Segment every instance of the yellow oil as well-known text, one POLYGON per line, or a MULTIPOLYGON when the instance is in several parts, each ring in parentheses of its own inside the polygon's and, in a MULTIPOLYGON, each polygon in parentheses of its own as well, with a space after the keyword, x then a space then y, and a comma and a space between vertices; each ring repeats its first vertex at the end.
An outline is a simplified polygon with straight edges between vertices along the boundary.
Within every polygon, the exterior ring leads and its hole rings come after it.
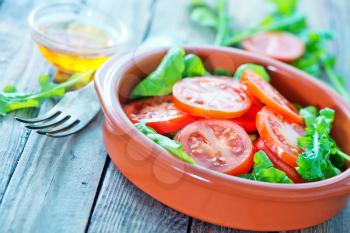
POLYGON ((53 46, 49 43, 38 43, 38 48, 46 60, 58 68, 58 75, 56 75, 57 81, 65 81, 71 74, 83 72, 90 70, 95 70, 101 66, 109 57, 112 53, 107 53, 104 49, 114 43, 112 35, 106 30, 92 25, 72 21, 74 22, 58 22, 49 24, 41 28, 47 37, 51 38, 55 45, 53 46))

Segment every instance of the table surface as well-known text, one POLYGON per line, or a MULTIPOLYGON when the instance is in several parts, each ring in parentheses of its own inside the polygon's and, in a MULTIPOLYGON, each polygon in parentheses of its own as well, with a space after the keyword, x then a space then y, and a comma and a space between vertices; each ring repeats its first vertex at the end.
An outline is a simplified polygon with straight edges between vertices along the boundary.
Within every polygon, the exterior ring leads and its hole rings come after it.
MULTIPOLYGON (((163 205, 138 189, 120 174, 106 154, 101 137, 101 123, 103 119, 102 113, 81 133, 62 139, 47 138, 30 131, 14 120, 15 116, 32 117, 50 109, 50 102, 46 102, 40 110, 25 110, 16 112, 0 119, 0 203, 0 232, 33 232, 37 233, 48 232, 78 233, 83 232, 236 232, 243 232, 209 224, 182 214, 163 205)), ((105 11, 115 19, 122 19, 131 31, 130 43, 134 48, 147 39, 163 36, 174 38, 179 42, 202 44, 212 43, 213 35, 209 30, 199 29, 189 22, 187 11, 188 0, 81 0, 81 2, 105 11)), ((31 39, 26 19, 30 11, 38 5, 47 3, 47 0, 0 0, 0 87, 11 84, 15 85, 21 90, 34 90, 38 88, 37 77, 42 73, 53 73, 52 68, 43 59, 31 39)), ((328 48, 338 56, 337 71, 345 76, 350 74, 350 23, 350 0, 301 0, 301 9, 309 15, 312 27, 330 28, 337 33, 337 39, 328 48)), ((271 9, 260 0, 230 0, 230 10, 235 19, 235 24, 243 26, 252 25, 267 12, 271 9)), ((350 203, 345 210, 332 219, 320 225, 298 232, 350 232, 350 203)))

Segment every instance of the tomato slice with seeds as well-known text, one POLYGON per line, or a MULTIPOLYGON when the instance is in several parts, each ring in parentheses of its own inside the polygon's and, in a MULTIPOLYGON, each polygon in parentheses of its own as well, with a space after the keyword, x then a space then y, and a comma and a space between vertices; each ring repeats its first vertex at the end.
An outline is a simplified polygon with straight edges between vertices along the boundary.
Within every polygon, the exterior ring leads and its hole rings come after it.
POLYGON ((193 117, 177 108, 172 101, 172 96, 167 96, 163 97, 154 97, 146 99, 135 101, 129 104, 124 107, 124 111, 128 117, 133 123, 137 123, 143 121, 150 127, 154 129, 159 133, 167 133, 175 131, 182 128, 188 124, 196 120, 198 118, 193 117))
POLYGON ((251 100, 246 91, 246 87, 238 81, 227 78, 203 77, 198 78, 187 78, 182 80, 174 85, 173 88, 174 103, 178 108, 195 116, 201 116, 201 117, 226 119, 239 117, 245 113, 251 106, 251 100))
POLYGON ((248 93, 254 96, 260 100, 260 101, 274 109, 283 115, 293 120, 298 123, 304 122, 297 112, 294 106, 282 95, 270 84, 253 71, 248 70, 244 72, 244 73, 240 81, 245 84, 248 89, 248 93))
POLYGON ((257 99, 255 98, 253 98, 251 107, 250 108, 245 114, 240 117, 234 119, 232 120, 243 128, 243 129, 249 133, 254 132, 257 130, 256 125, 256 117, 257 113, 261 110, 264 105, 257 99))
POLYGON ((263 54, 276 59, 287 62, 295 60, 302 56, 304 54, 305 48, 304 42, 294 35, 290 33, 284 32, 262 32, 264 33, 259 33, 243 41, 241 45, 244 49, 253 52, 263 54))
POLYGON ((289 165, 283 161, 279 158, 266 147, 263 140, 260 138, 254 142, 254 144, 256 152, 260 150, 264 151, 267 155, 275 167, 280 170, 285 172, 288 177, 296 183, 300 183, 305 182, 300 176, 295 169, 295 168, 289 165))
POLYGON ((297 166, 296 160, 301 150, 297 145, 297 140, 299 137, 304 135, 304 128, 300 125, 286 118, 279 114, 269 107, 265 106, 258 114, 256 120, 257 129, 267 148, 273 152, 276 156, 286 163, 293 167, 297 166))
POLYGON ((198 164, 209 169, 233 175, 243 174, 249 172, 253 164, 253 157, 254 151, 252 143, 247 133, 240 126, 229 120, 207 119, 203 119, 188 125, 176 135, 175 139, 179 141, 183 146, 184 151, 188 153, 191 157, 195 159, 198 164))

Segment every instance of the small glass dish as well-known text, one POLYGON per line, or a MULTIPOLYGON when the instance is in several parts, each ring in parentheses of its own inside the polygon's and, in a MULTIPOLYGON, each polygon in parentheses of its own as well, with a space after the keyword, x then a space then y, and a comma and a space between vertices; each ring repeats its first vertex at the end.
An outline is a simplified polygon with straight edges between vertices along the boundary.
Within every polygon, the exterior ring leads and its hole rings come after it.
POLYGON ((30 15, 28 20, 31 28, 33 39, 37 44, 40 51, 47 61, 58 68, 59 72, 67 74, 82 72, 89 70, 95 70, 107 60, 111 56, 119 51, 122 44, 127 40, 127 31, 125 25, 121 22, 110 18, 105 14, 81 4, 59 3, 36 8, 30 15))

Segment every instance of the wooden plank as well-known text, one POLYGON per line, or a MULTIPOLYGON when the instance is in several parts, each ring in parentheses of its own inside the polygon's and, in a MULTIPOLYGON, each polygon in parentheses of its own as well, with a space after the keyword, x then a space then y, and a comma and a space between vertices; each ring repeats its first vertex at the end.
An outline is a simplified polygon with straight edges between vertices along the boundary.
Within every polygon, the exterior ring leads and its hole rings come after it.
POLYGON ((146 194, 128 181, 125 177, 122 176, 112 163, 111 163, 109 167, 93 214, 91 220, 88 230, 88 232, 94 233, 105 232, 112 232, 125 233, 123 232, 144 233, 169 232, 179 233, 187 231, 188 219, 187 217, 165 206, 146 194))
MULTIPOLYGON (((42 59, 40 54, 34 46, 29 34, 29 29, 27 26, 26 18, 29 11, 35 2, 30 0, 15 3, 12 1, 1 1, 0 18, 0 69, 1 75, 0 84, 0 88, 7 85, 16 85, 19 90, 32 90, 38 87, 37 78, 40 74, 48 71, 48 64, 42 59), (17 9, 21 6, 21 10, 17 9)), ((9 114, 9 116, 0 118, 0 128, 1 132, 7 132, 0 135, 0 203, 9 182, 29 136, 29 131, 15 121, 13 117, 18 115, 25 117, 29 117, 37 113, 31 110, 27 110, 9 114)))
MULTIPOLYGON (((5 190, 0 207, 0 216, 1 232, 83 232, 86 227, 103 167, 106 161, 106 154, 103 147, 100 127, 102 120, 102 113, 82 133, 63 139, 50 139, 31 132, 28 140, 29 131, 24 129, 23 125, 13 121, 11 116, 2 119, 5 124, 0 124, 3 130, 10 133, 1 135, 0 144, 7 152, 0 155, 5 159, 0 163, 2 195, 5 190), (6 166, 10 168, 1 169, 6 166)), ((40 56, 29 36, 26 21, 27 13, 36 5, 45 1, 6 1, 1 10, 10 16, 1 15, 19 23, 12 26, 16 28, 23 28, 18 38, 20 44, 24 44, 16 56, 11 58, 10 64, 15 64, 11 66, 7 65, 3 66, 8 68, 8 77, 15 77, 9 81, 18 84, 20 88, 25 87, 33 88, 39 86, 35 83, 40 72, 48 72, 48 66, 40 56)))

